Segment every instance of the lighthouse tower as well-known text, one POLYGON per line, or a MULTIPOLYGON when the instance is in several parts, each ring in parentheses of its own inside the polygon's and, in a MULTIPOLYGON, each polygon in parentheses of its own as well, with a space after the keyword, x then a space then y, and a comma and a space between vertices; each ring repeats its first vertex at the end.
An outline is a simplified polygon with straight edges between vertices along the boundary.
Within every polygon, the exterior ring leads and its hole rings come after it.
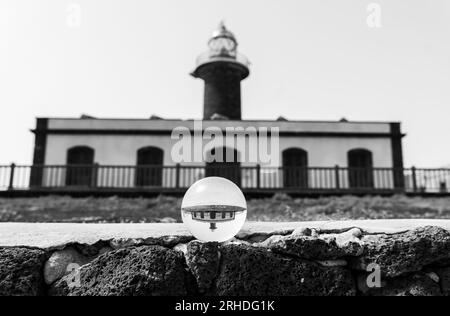
POLYGON ((217 117, 225 117, 231 120, 241 120, 241 81, 249 76, 249 62, 246 57, 237 52, 237 48, 238 44, 234 35, 225 26, 222 21, 217 30, 213 33, 212 38, 208 41, 209 50, 198 57, 196 69, 193 71, 192 76, 203 79, 205 83, 204 96, 204 110, 203 119, 208 120, 217 117))

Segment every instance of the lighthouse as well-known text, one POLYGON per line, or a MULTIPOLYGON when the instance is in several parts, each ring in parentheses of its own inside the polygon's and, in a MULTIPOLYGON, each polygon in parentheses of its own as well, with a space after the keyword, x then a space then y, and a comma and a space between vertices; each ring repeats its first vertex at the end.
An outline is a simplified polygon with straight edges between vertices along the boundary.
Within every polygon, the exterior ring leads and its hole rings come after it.
POLYGON ((198 57, 195 70, 191 73, 193 77, 202 79, 205 83, 204 94, 204 108, 203 119, 208 120, 216 118, 225 118, 231 120, 241 120, 241 81, 249 76, 249 62, 247 58, 238 52, 238 43, 233 33, 228 30, 222 21, 217 30, 213 32, 212 36, 208 42, 209 49, 198 57))

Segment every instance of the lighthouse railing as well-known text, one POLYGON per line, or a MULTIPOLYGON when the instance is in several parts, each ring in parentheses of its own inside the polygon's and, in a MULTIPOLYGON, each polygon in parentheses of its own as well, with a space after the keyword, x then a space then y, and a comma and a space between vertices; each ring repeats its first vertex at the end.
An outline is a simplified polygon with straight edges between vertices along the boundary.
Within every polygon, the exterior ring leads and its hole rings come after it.
POLYGON ((199 66, 208 63, 218 61, 222 61, 235 62, 239 63, 248 67, 250 66, 250 62, 248 58, 244 55, 237 52, 234 56, 224 56, 212 54, 210 51, 206 51, 198 56, 196 60, 196 66, 199 66))

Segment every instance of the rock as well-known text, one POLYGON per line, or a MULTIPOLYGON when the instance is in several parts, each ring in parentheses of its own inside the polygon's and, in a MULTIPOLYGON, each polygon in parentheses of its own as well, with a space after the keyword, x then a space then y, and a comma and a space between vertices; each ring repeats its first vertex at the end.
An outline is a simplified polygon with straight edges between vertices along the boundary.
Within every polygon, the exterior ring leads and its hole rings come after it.
POLYGON ((362 229, 357 228, 353 228, 347 233, 349 233, 353 236, 359 238, 361 238, 363 235, 362 231, 360 230, 362 229))
POLYGON ((98 255, 102 255, 106 253, 114 250, 113 248, 108 246, 105 246, 103 247, 99 250, 98 255))
POLYGON ((214 282, 218 272, 220 263, 220 255, 218 245, 218 243, 211 242, 205 243, 198 241, 192 241, 187 246, 186 261, 189 268, 197 282, 199 292, 203 293, 209 290, 214 282))
POLYGON ((42 273, 43 267, 46 259, 46 255, 44 251, 35 249, 17 248, 0 248, 0 296, 39 296, 45 294, 45 285, 42 273))
POLYGON ((175 246, 172 249, 176 251, 182 252, 184 256, 185 255, 187 254, 187 244, 179 244, 175 246))
MULTIPOLYGON (((245 239, 238 238, 234 238, 234 239, 242 241, 245 241, 249 243, 257 243, 262 242, 268 239, 271 235, 266 233, 262 233, 258 234, 254 234, 247 236, 245 236, 245 239)), ((242 235, 238 235, 238 237, 243 235, 241 234, 242 235)))
POLYGON ((321 261, 317 261, 318 264, 325 267, 330 267, 345 266, 347 265, 347 261, 345 260, 339 259, 341 260, 331 260, 321 261))
POLYGON ((103 241, 99 241, 95 243, 91 245, 92 244, 74 244, 73 247, 78 253, 86 257, 94 257, 99 255, 101 250, 102 249, 106 247, 110 248, 108 242, 103 241))
POLYGON ((50 293, 51 295, 112 296, 148 296, 171 295, 175 296, 188 294, 187 285, 189 281, 185 268, 184 257, 180 252, 158 246, 141 246, 124 248, 103 254, 87 265, 83 266, 80 271, 80 285, 68 289, 66 277, 56 282, 52 287, 50 293))
POLYGON ((373 275, 363 272, 356 272, 355 274, 357 287, 359 292, 363 295, 369 295, 369 291, 377 290, 382 287, 386 285, 386 283, 384 279, 380 277, 379 281, 379 285, 374 284, 373 285, 374 281, 373 275), (369 287, 369 279, 371 284, 369 287))
POLYGON ((192 236, 182 236, 173 235, 169 236, 164 236, 155 238, 151 237, 143 239, 141 238, 116 238, 111 240, 109 244, 113 249, 119 249, 129 247, 133 247, 143 245, 157 245, 165 247, 171 248, 181 243, 187 243, 195 238, 192 236))
POLYGON ((219 295, 260 296, 309 295, 355 295, 355 289, 352 277, 349 271, 340 267, 326 268, 312 262, 299 259, 287 258, 263 248, 240 245, 226 245, 220 247, 222 265, 216 281, 216 286, 214 294, 219 295))
POLYGON ((360 239, 362 233, 360 229, 356 228, 347 231, 342 233, 336 234, 330 234, 319 236, 323 239, 328 240, 334 240, 338 246, 340 248, 345 250, 346 254, 353 256, 359 256, 363 253, 364 249, 363 243, 360 239))
POLYGON ((164 236, 157 238, 146 238, 143 242, 143 244, 148 245, 158 245, 169 248, 172 248, 178 244, 183 243, 187 243, 195 238, 192 236, 184 236, 172 235, 170 236, 164 236))
POLYGON ((322 261, 325 260, 333 260, 349 256, 359 256, 363 251, 363 247, 360 241, 354 237, 349 235, 341 236, 339 234, 319 235, 318 237, 314 236, 307 236, 296 233, 286 236, 273 236, 258 245, 265 247, 275 252, 285 255, 290 255, 305 259, 322 261))
POLYGON ((364 252, 362 256, 358 258, 352 259, 350 263, 353 268, 360 270, 365 270, 369 264, 374 263, 380 265, 382 275, 388 277, 395 277, 407 273, 419 271, 425 266, 438 262, 447 261, 450 263, 450 232, 444 229, 437 227, 424 227, 403 233, 391 235, 374 235, 364 236, 362 240, 364 244, 364 252))
POLYGON ((193 240, 195 238, 192 236, 187 236, 171 235, 167 235, 169 236, 165 236, 158 238, 146 238, 144 242, 146 246, 147 245, 159 245, 165 247, 171 248, 181 243, 187 243, 193 240))
POLYGON ((438 284, 431 279, 430 277, 423 273, 419 273, 411 275, 404 276, 391 279, 387 279, 383 282, 381 288, 377 288, 367 289, 364 293, 364 295, 373 296, 440 296, 441 294, 440 288, 438 284))
POLYGON ((57 280, 68 274, 71 271, 67 271, 67 267, 71 264, 75 264, 81 267, 83 265, 91 261, 86 257, 82 255, 73 248, 70 247, 60 251, 55 251, 50 257, 45 264, 44 269, 44 277, 46 284, 51 284, 57 280))
POLYGON ((442 294, 446 296, 450 296, 450 267, 445 267, 447 268, 441 268, 437 270, 437 274, 439 275, 441 288, 442 288, 442 294))
POLYGON ((427 272, 426 275, 436 283, 438 283, 439 285, 440 279, 440 278, 438 274, 434 272, 427 272))
POLYGON ((110 241, 110 247, 115 250, 118 249, 134 246, 138 246, 144 244, 144 240, 143 239, 125 238, 115 238, 110 241))
MULTIPOLYGON (((294 230, 289 228, 284 229, 279 226, 277 229, 265 227, 264 232, 250 225, 244 226, 238 233, 235 237, 237 239, 250 242, 252 243, 261 242, 272 236, 277 235, 282 235, 284 236, 292 234, 294 230)), ((258 225, 268 225, 268 223, 262 222, 258 222, 258 225)))
POLYGON ((310 228, 306 228, 302 227, 302 228, 295 229, 292 233, 292 236, 312 236, 312 230, 310 228))

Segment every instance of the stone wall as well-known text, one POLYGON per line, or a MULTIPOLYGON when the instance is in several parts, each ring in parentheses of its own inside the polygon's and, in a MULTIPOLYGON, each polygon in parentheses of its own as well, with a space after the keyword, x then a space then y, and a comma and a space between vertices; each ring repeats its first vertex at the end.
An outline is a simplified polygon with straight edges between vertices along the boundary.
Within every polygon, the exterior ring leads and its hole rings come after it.
POLYGON ((28 246, 10 246, 0 248, 0 295, 247 295, 334 295, 338 296, 369 295, 450 295, 450 233, 447 229, 435 226, 420 227, 405 231, 390 233, 373 232, 355 227, 332 229, 315 229, 303 224, 300 228, 281 231, 240 233, 236 239, 223 244, 200 242, 187 235, 144 238, 114 238, 89 244, 73 243, 41 249, 28 246))

